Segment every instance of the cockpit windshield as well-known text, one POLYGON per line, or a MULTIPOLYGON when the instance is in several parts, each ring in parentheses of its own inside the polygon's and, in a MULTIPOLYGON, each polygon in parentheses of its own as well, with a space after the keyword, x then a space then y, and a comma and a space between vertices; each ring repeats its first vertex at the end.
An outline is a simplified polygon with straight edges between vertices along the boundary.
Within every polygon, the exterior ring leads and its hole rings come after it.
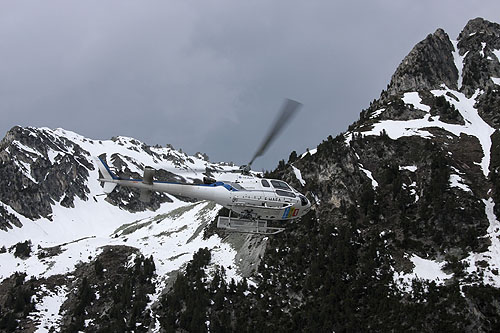
POLYGON ((279 189, 291 191, 290 187, 284 182, 283 181, 275 180, 271 180, 271 182, 272 186, 276 189, 279 189))

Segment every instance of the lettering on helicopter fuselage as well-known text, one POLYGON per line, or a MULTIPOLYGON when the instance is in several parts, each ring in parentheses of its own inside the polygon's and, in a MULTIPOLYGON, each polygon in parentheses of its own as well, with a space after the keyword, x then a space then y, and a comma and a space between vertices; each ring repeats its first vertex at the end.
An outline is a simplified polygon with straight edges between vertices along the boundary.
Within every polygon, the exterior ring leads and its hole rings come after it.
POLYGON ((282 219, 286 219, 297 216, 300 210, 294 207, 289 207, 287 208, 286 208, 282 217, 282 219))

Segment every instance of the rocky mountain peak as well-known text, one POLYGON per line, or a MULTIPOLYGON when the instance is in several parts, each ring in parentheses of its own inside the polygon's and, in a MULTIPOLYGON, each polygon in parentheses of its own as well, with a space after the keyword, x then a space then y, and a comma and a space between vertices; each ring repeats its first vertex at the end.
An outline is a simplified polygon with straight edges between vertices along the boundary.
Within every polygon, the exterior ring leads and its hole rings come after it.
POLYGON ((458 40, 465 39, 474 35, 479 35, 496 37, 496 38, 500 37, 500 24, 486 20, 482 18, 478 17, 469 21, 459 35, 458 40))
POLYGON ((472 96, 477 89, 486 90, 490 87, 494 88, 496 84, 495 79, 500 78, 500 65, 499 61, 500 51, 500 25, 480 18, 470 20, 459 35, 457 40, 451 40, 445 31, 438 28, 435 33, 429 35, 414 47, 401 63, 392 77, 386 95, 394 95, 412 91, 439 89, 444 84, 448 88, 462 92, 468 97, 472 96))
POLYGON ((452 88, 457 88, 458 73, 453 56, 454 47, 445 31, 439 28, 435 33, 429 35, 422 41, 416 45, 401 63, 392 77, 389 86, 387 90, 390 95, 411 91, 416 91, 424 89, 430 90, 438 87, 443 83, 452 88))

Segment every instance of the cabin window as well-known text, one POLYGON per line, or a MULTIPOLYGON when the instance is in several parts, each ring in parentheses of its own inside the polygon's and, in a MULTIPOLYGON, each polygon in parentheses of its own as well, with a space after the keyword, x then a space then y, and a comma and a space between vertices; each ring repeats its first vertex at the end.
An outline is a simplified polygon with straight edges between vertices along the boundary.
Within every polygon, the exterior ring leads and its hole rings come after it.
POLYGON ((285 191, 277 189, 276 191, 276 195, 277 194, 281 196, 284 196, 294 198, 297 196, 293 193, 288 191, 285 191))
POLYGON ((277 180, 271 180, 271 184, 272 184, 274 188, 279 189, 286 190, 290 191, 291 189, 290 188, 285 182, 277 180))
POLYGON ((264 179, 261 180, 262 186, 266 187, 270 187, 270 185, 268 181, 264 179))

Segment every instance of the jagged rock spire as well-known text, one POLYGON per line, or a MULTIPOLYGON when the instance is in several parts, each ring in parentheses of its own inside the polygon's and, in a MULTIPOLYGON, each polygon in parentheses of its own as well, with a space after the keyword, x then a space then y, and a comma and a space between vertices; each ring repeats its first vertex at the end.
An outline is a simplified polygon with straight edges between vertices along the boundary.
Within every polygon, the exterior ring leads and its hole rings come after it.
POLYGON ((448 87, 457 89, 458 72, 454 62, 453 54, 454 48, 447 34, 442 29, 438 29, 434 34, 430 34, 422 41, 416 45, 401 63, 392 77, 387 91, 390 95, 410 91, 426 90, 438 88, 444 82, 448 87))
POLYGON ((443 84, 452 89, 463 92, 469 98, 477 89, 485 90, 496 85, 491 78, 500 78, 500 65, 498 53, 500 49, 500 25, 480 18, 470 20, 459 35, 457 41, 452 41, 443 29, 437 29, 435 33, 429 35, 414 47, 401 63, 392 77, 386 93, 392 95, 406 92, 437 89, 443 84))

